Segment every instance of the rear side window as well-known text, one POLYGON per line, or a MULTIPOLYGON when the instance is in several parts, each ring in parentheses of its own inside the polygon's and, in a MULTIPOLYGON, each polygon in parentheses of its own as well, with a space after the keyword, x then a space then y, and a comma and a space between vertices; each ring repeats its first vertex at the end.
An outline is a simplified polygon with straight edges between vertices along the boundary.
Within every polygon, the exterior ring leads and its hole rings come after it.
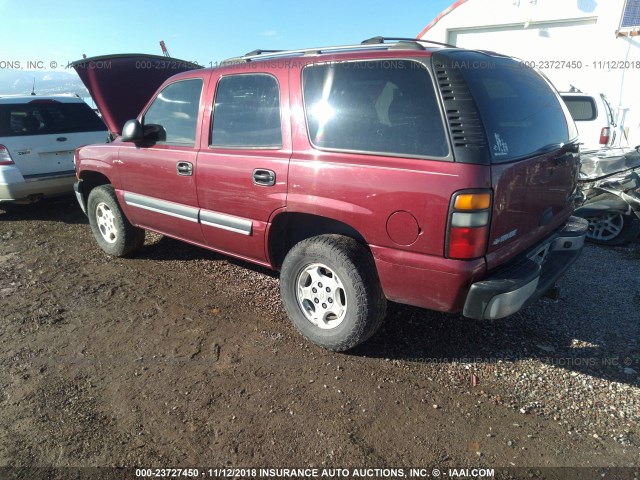
POLYGON ((562 97, 570 112, 572 117, 576 121, 591 121, 597 119, 597 108, 594 99, 588 96, 564 96, 562 97))
POLYGON ((420 63, 406 60, 387 60, 383 61, 366 61, 311 65, 303 70, 303 87, 305 110, 310 141, 316 148, 343 150, 401 156, 436 157, 447 157, 450 152, 441 114, 430 75, 426 68, 420 63))
POLYGON ((216 93, 211 135, 211 146, 226 148, 281 148, 282 142, 278 83, 274 77, 266 74, 239 74, 222 77, 218 83, 216 93))
POLYGON ((52 100, 36 100, 26 104, 0 104, 0 137, 7 137, 31 135, 40 135, 103 131, 107 130, 106 126, 95 112, 86 103, 63 103, 52 100))
POLYGON ((158 131, 157 143, 190 146, 195 145, 197 123, 203 79, 190 79, 176 82, 165 87, 157 96, 144 115, 145 128, 155 124, 158 131))
POLYGON ((492 156, 492 163, 503 163, 545 152, 559 144, 565 144, 574 139, 577 134, 574 124, 559 96, 551 87, 545 79, 533 70, 510 58, 483 55, 472 52, 453 52, 449 58, 460 70, 476 103, 484 125, 492 156))

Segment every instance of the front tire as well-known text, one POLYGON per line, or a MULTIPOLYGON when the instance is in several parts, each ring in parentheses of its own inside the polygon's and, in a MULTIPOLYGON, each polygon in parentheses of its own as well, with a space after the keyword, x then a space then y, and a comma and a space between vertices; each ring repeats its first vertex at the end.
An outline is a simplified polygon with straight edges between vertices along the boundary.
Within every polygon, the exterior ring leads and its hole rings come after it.
POLYGON ((587 239, 593 243, 604 245, 615 246, 625 245, 637 238, 640 232, 640 220, 634 215, 625 215, 615 212, 608 212, 598 216, 585 218, 589 223, 587 235, 587 239))
POLYGON ((89 194, 87 205, 88 217, 92 232, 99 246, 109 255, 120 257, 125 256, 140 248, 144 244, 145 231, 132 225, 125 216, 119 204, 114 190, 111 185, 103 185, 95 188, 89 194))
POLYGON ((368 250, 352 238, 336 235, 322 235, 301 241, 288 252, 282 265, 280 280, 281 297, 289 317, 298 331, 305 337, 320 347, 334 351, 345 351, 369 339, 380 327, 386 311, 386 302, 372 256, 368 250))

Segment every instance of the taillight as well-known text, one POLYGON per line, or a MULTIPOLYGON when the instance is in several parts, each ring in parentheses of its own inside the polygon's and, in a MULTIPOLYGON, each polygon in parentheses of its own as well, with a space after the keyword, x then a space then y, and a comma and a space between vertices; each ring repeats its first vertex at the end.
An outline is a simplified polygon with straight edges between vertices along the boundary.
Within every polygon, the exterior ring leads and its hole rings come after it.
POLYGON ((0 165, 10 165, 14 163, 8 150, 5 146, 0 144, 0 165))
POLYGON ((600 138, 599 143, 602 145, 606 145, 609 143, 610 137, 610 128, 608 127, 603 127, 601 130, 600 138))
POLYGON ((472 192, 459 192, 454 194, 451 202, 446 243, 446 257, 454 259, 471 259, 481 257, 486 253, 487 243, 491 213, 491 193, 487 191, 476 191, 472 192))

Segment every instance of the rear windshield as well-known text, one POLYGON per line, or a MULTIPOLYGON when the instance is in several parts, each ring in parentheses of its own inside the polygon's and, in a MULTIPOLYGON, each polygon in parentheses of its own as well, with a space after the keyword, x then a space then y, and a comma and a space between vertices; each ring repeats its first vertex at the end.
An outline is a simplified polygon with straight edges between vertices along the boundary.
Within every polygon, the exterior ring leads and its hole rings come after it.
POLYGON ((416 157, 448 157, 449 147, 442 117, 430 74, 422 64, 413 61, 392 59, 387 61, 364 61, 311 65, 303 70, 304 103, 310 141, 316 148, 344 150, 366 153, 416 157))
POLYGON ((597 111, 594 99, 588 96, 563 96, 562 98, 567 106, 572 117, 576 121, 592 121, 596 119, 597 115, 597 111))
POLYGON ((61 103, 53 101, 33 102, 25 104, 0 104, 0 137, 73 133, 82 132, 107 131, 106 126, 95 112, 86 103, 61 103))
POLYGON ((565 144, 576 137, 575 126, 559 96, 543 77, 530 68, 510 58, 483 55, 479 62, 479 54, 474 52, 455 52, 449 57, 460 70, 476 103, 484 125, 492 156, 492 163, 504 163, 547 151, 554 145, 565 144))

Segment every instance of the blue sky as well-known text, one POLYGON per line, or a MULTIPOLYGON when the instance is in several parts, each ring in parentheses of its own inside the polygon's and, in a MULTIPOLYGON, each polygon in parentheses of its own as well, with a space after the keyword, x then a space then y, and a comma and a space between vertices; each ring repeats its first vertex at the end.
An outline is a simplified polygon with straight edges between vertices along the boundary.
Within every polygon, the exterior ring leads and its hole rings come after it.
POLYGON ((454 0, 399 0, 394 2, 377 0, 322 0, 315 2, 300 0, 266 0, 212 1, 185 0, 178 2, 162 1, 108 0, 99 2, 74 0, 59 2, 24 0, 0 0, 0 16, 2 23, 0 36, 0 74, 10 66, 9 62, 20 61, 21 65, 31 61, 62 65, 86 55, 90 57, 114 53, 142 53, 161 54, 159 41, 164 40, 172 56, 206 65, 259 48, 266 49, 300 48, 358 42, 371 36, 380 35, 414 37, 442 10, 451 4, 454 0))

